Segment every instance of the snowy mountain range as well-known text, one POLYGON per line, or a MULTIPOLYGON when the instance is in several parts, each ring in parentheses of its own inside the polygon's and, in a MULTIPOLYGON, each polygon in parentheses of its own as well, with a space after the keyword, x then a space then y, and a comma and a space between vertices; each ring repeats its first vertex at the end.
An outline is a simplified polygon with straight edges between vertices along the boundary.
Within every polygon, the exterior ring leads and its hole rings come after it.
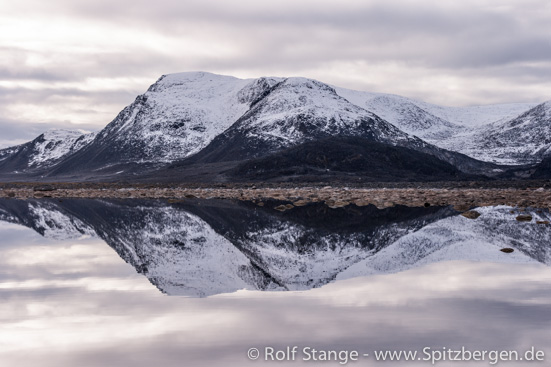
POLYGON ((145 174, 154 175, 159 169, 163 172, 160 176, 171 175, 166 167, 178 167, 179 173, 210 165, 218 180, 227 180, 223 172, 248 160, 269 156, 294 147, 332 137, 353 137, 363 139, 362 146, 373 142, 409 150, 411 155, 428 154, 466 174, 494 176, 508 170, 495 164, 517 165, 536 164, 546 158, 551 148, 551 102, 539 104, 516 104, 470 107, 442 107, 394 95, 354 91, 331 86, 318 81, 299 77, 285 78, 265 77, 257 79, 243 79, 201 72, 164 75, 98 133, 85 133, 81 131, 48 131, 29 143, 0 150, 0 175, 4 180, 111 179, 123 177, 136 179, 145 174))
POLYGON ((312 204, 281 213, 268 206, 260 208, 250 204, 211 200, 169 204, 159 201, 70 199, 62 200, 23 200, 1 199, 0 204, 0 220, 27 226, 45 236, 61 239, 94 236, 101 238, 140 273, 161 291, 168 294, 201 297, 244 289, 272 291, 305 290, 322 286, 333 281, 360 276, 398 272, 435 262, 457 260, 551 264, 550 233, 548 225, 535 223, 551 220, 549 212, 528 210, 533 219, 530 223, 517 221, 511 207, 486 207, 477 209, 482 215, 476 219, 468 219, 446 207, 417 208, 399 207, 378 209, 373 206, 330 209, 320 204, 312 204), (500 252, 503 247, 514 248, 514 253, 500 252))
POLYGON ((406 132, 444 149, 459 152, 480 160, 494 163, 515 165, 540 162, 551 146, 544 140, 549 134, 551 119, 549 112, 550 101, 538 105, 534 103, 521 103, 466 107, 443 107, 399 96, 355 91, 339 88, 338 93, 352 102, 376 114, 406 132))

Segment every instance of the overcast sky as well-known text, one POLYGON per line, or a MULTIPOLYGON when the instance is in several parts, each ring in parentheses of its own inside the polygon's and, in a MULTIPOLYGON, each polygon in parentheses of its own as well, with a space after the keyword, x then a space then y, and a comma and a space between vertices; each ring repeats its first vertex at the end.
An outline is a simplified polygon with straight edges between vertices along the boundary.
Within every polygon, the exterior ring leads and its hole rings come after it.
POLYGON ((551 99, 551 4, 549 0, 496 1, 462 0, 418 0, 414 1, 368 0, 280 0, 276 1, 142 0, 123 1, 105 0, 0 0, 0 146, 23 142, 52 127, 103 128, 126 105, 130 103, 162 74, 200 70, 243 77, 276 76, 303 76, 354 89, 398 94, 438 104, 457 106, 517 102, 540 102, 551 99))

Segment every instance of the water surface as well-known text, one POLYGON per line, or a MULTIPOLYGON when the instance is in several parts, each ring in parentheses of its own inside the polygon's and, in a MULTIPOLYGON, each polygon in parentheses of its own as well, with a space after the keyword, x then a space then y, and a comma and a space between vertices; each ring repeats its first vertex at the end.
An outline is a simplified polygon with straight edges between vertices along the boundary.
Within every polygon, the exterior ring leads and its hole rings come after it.
MULTIPOLYGON (((330 209, 319 204, 279 213, 268 203, 265 208, 243 203, 191 200, 175 203, 156 201, 116 201, 79 199, 75 200, 0 200, 0 321, 0 360, 3 366, 189 366, 298 365, 300 361, 265 362, 247 360, 248 348, 297 346, 370 353, 374 350, 421 350, 426 347, 514 350, 537 348, 551 354, 551 282, 549 226, 535 222, 549 219, 549 212, 528 211, 535 217, 531 223, 517 222, 511 207, 480 208, 481 217, 472 221, 447 208, 391 208, 380 210, 373 207, 330 209), (498 251, 505 246, 516 250, 509 254, 498 251)), ((500 362, 511 366, 546 365, 542 362, 500 362)), ((368 357, 349 365, 379 365, 368 357)), ((431 365, 427 361, 393 363, 411 366, 431 365)), ((461 362, 439 362, 440 367, 466 364, 461 362)), ((335 361, 319 365, 338 366, 335 361)), ((488 365, 487 361, 472 365, 488 365)))

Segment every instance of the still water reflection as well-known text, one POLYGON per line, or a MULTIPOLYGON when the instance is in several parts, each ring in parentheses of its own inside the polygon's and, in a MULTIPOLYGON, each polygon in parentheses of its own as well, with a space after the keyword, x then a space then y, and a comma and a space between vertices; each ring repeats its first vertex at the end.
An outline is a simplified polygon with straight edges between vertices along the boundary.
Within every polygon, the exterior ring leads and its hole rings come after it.
MULTIPOLYGON (((551 246, 549 226, 535 222, 549 220, 549 212, 530 211, 534 218, 530 223, 516 221, 510 207, 479 208, 482 215, 476 220, 464 218, 448 208, 391 208, 380 211, 373 207, 330 209, 323 206, 306 206, 282 213, 274 210, 269 202, 264 208, 240 203, 189 200, 184 202, 77 200, 0 200, 0 361, 2 366, 222 366, 262 365, 293 366, 301 363, 249 361, 245 352, 252 347, 311 346, 320 349, 357 350, 369 353, 376 349, 401 350, 421 350, 425 347, 523 350, 534 346, 551 354, 551 246), (509 254, 498 251, 505 246, 516 250, 509 254), (168 297, 162 293, 195 297, 168 297)), ((363 359, 350 365, 377 365, 384 362, 363 359)), ((547 365, 535 362, 502 362, 506 365, 547 365)), ((392 365, 423 366, 428 362, 401 362, 392 365)), ((439 362, 439 366, 453 366, 464 362, 439 362)), ((339 362, 327 362, 320 365, 337 366, 339 362)))

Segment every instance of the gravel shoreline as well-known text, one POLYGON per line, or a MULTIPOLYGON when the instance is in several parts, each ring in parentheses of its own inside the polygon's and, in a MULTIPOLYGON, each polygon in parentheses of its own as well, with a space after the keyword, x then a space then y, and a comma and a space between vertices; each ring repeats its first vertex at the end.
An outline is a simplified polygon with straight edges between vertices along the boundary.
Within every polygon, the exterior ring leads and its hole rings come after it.
POLYGON ((28 199, 33 198, 93 198, 132 199, 139 198, 166 199, 170 201, 180 201, 188 199, 227 199, 249 201, 262 206, 265 201, 274 200, 286 203, 286 209, 280 207, 280 210, 287 210, 293 207, 322 202, 333 209, 349 205, 364 206, 371 204, 381 208, 403 205, 412 207, 427 206, 453 206, 460 211, 480 206, 506 205, 516 207, 551 208, 551 189, 545 188, 518 189, 442 188, 394 188, 388 189, 366 188, 312 187, 282 188, 251 187, 243 188, 225 188, 145 187, 129 188, 125 187, 83 188, 60 188, 49 185, 31 187, 0 188, 0 198, 28 199))

